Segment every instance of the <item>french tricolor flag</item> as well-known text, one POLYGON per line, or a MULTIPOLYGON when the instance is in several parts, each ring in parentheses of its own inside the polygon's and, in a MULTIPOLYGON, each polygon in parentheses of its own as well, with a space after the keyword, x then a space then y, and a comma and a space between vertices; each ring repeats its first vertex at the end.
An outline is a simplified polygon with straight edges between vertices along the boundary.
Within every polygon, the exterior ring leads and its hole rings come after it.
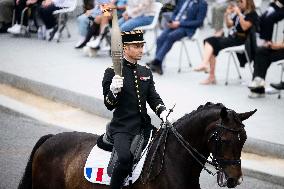
MULTIPOLYGON (((104 172, 104 168, 95 168, 96 173, 95 180, 95 181, 100 182, 102 182, 104 172)), ((91 179, 93 170, 93 168, 87 168, 85 169, 86 171, 86 176, 90 179, 91 179)))

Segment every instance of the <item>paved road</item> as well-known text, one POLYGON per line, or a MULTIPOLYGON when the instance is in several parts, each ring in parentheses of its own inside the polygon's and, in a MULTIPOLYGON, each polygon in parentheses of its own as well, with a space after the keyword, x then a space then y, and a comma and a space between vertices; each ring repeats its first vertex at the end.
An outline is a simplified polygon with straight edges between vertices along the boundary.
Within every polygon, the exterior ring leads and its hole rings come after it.
MULTIPOLYGON (((20 179, 26 165, 27 160, 30 153, 34 145, 40 136, 50 133, 55 133, 62 132, 68 130, 44 124, 34 120, 12 112, 6 109, 0 107, 0 168, 1 172, 0 177, 0 189, 16 189, 20 179)), ((259 180, 248 177, 244 177, 244 183, 236 189, 283 189, 283 187, 259 180)), ((207 189, 215 189, 219 188, 216 183, 216 178, 208 175, 206 173, 202 173, 201 180, 201 184, 202 188, 207 189)))

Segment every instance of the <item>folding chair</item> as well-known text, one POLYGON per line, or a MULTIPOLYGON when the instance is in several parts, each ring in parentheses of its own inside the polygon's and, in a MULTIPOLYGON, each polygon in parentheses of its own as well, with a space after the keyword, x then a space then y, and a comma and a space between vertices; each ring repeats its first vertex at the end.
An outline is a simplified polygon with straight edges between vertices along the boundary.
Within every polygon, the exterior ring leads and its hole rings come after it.
POLYGON ((257 10, 260 16, 262 13, 261 8, 262 4, 262 0, 254 0, 254 5, 255 3, 256 12, 257 10))
MULTIPOLYGON (((284 66, 284 59, 280 60, 279 60, 275 62, 272 63, 275 63, 280 66, 281 66, 281 70, 280 73, 281 71, 280 76, 280 83, 283 82, 283 78, 284 66)), ((281 90, 279 90, 278 100, 279 99, 281 98, 281 90)), ((275 24, 276 28, 276 30, 278 30, 278 24, 275 24)), ((284 40, 284 29, 283 31, 283 42, 284 40)), ((274 36, 275 37, 275 41, 277 41, 277 36, 276 37, 274 36)), ((277 32, 278 31, 275 31, 276 33, 273 34, 277 35, 277 32)))
MULTIPOLYGON (((18 23, 21 27, 21 31, 19 35, 25 36, 26 37, 30 37, 30 31, 34 33, 36 33, 39 26, 38 27, 37 8, 37 4, 33 4, 26 7, 24 8, 21 13, 21 18, 20 23, 18 23), (27 27, 23 27, 23 25, 24 17, 26 13, 28 13, 28 25, 27 27), (32 20, 33 24, 30 24, 30 20, 32 20), (35 28, 35 30, 33 29, 32 28, 33 25, 35 28), (30 15, 32 15, 32 18, 30 18, 29 19, 30 15)), ((16 12, 14 8, 13 13, 12 22, 12 26, 14 26, 16 18, 16 12)))
MULTIPOLYGON (((228 85, 228 81, 230 66, 230 61, 232 56, 240 81, 242 78, 238 64, 237 57, 237 53, 241 54, 245 54, 244 55, 246 62, 247 63, 249 63, 249 69, 252 75, 253 73, 252 65, 252 61, 250 58, 248 53, 246 49, 246 46, 249 47, 251 54, 253 57, 253 53, 257 47, 256 42, 256 30, 254 26, 250 29, 250 31, 247 37, 245 44, 238 46, 229 47, 222 50, 222 52, 229 53, 228 61, 227 66, 226 78, 225 85, 228 85)), ((251 57, 252 59, 254 58, 252 57, 251 57)))
MULTIPOLYGON (((275 63, 280 66, 281 66, 280 82, 281 84, 283 82, 283 78, 284 66, 284 59, 282 60, 280 60, 276 62, 273 63, 275 63)), ((281 97, 281 90, 279 90, 278 99, 282 98, 281 97)))
POLYGON ((275 43, 277 41, 278 33, 278 23, 275 23, 273 29, 272 41, 273 40, 275 43))
POLYGON ((155 43, 157 40, 158 33, 157 29, 159 18, 160 12, 163 5, 163 4, 159 2, 155 2, 154 4, 155 8, 155 15, 153 20, 151 24, 143 26, 141 26, 134 29, 137 29, 147 31, 154 31, 154 35, 155 41, 149 49, 145 45, 146 50, 145 54, 150 55, 150 51, 154 48, 155 44, 155 43))
POLYGON ((200 33, 200 28, 197 28, 194 34, 191 38, 187 37, 182 38, 180 42, 181 42, 180 54, 179 58, 179 62, 178 73, 182 72, 181 71, 182 61, 182 57, 183 49, 184 49, 187 59, 189 67, 192 67, 192 65, 187 48, 186 46, 186 42, 188 41, 193 42, 195 42, 198 48, 199 53, 202 60, 202 53, 201 48, 199 43, 200 33))
POLYGON ((228 53, 229 53, 228 61, 227 65, 226 78, 225 85, 228 85, 228 79, 230 67, 231 56, 233 59, 233 61, 235 66, 240 80, 242 79, 242 78, 238 64, 237 57, 236 53, 244 53, 246 60, 249 64, 249 68, 251 73, 253 73, 252 67, 251 66, 251 62, 249 58, 248 54, 245 48, 245 45, 241 45, 239 46, 229 47, 222 50, 223 52, 228 53))
POLYGON ((68 13, 70 13, 74 11, 77 5, 77 0, 72 0, 70 3, 70 5, 68 7, 57 10, 53 12, 53 15, 58 15, 58 29, 55 34, 54 37, 54 39, 58 40, 56 41, 59 42, 61 37, 62 37, 62 33, 65 28, 67 32, 67 37, 70 38, 71 36, 69 29, 67 25, 68 17, 68 13))

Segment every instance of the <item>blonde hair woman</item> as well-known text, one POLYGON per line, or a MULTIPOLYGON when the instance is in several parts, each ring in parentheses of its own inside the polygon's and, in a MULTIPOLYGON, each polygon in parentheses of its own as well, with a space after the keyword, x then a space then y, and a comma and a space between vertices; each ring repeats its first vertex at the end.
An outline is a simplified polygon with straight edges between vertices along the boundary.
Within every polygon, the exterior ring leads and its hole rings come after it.
POLYGON ((196 71, 202 71, 209 72, 209 77, 200 83, 205 85, 212 84, 216 84, 215 71, 216 57, 221 50, 228 47, 237 46, 244 44, 247 37, 250 29, 252 26, 257 24, 258 20, 258 16, 255 10, 255 6, 253 0, 239 0, 237 5, 229 5, 224 15, 226 24, 228 28, 231 28, 231 31, 228 37, 210 37, 204 40, 204 53, 202 62, 200 66, 194 69, 196 71))

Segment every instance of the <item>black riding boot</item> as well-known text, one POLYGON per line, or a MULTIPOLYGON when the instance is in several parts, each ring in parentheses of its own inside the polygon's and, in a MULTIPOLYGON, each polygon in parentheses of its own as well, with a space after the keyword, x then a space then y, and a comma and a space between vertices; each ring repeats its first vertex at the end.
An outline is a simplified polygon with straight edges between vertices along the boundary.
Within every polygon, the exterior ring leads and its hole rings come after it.
POLYGON ((113 189, 121 189, 123 186, 125 178, 128 176, 129 172, 129 166, 125 166, 118 163, 116 167, 114 168, 111 179, 110 184, 110 188, 113 189))

